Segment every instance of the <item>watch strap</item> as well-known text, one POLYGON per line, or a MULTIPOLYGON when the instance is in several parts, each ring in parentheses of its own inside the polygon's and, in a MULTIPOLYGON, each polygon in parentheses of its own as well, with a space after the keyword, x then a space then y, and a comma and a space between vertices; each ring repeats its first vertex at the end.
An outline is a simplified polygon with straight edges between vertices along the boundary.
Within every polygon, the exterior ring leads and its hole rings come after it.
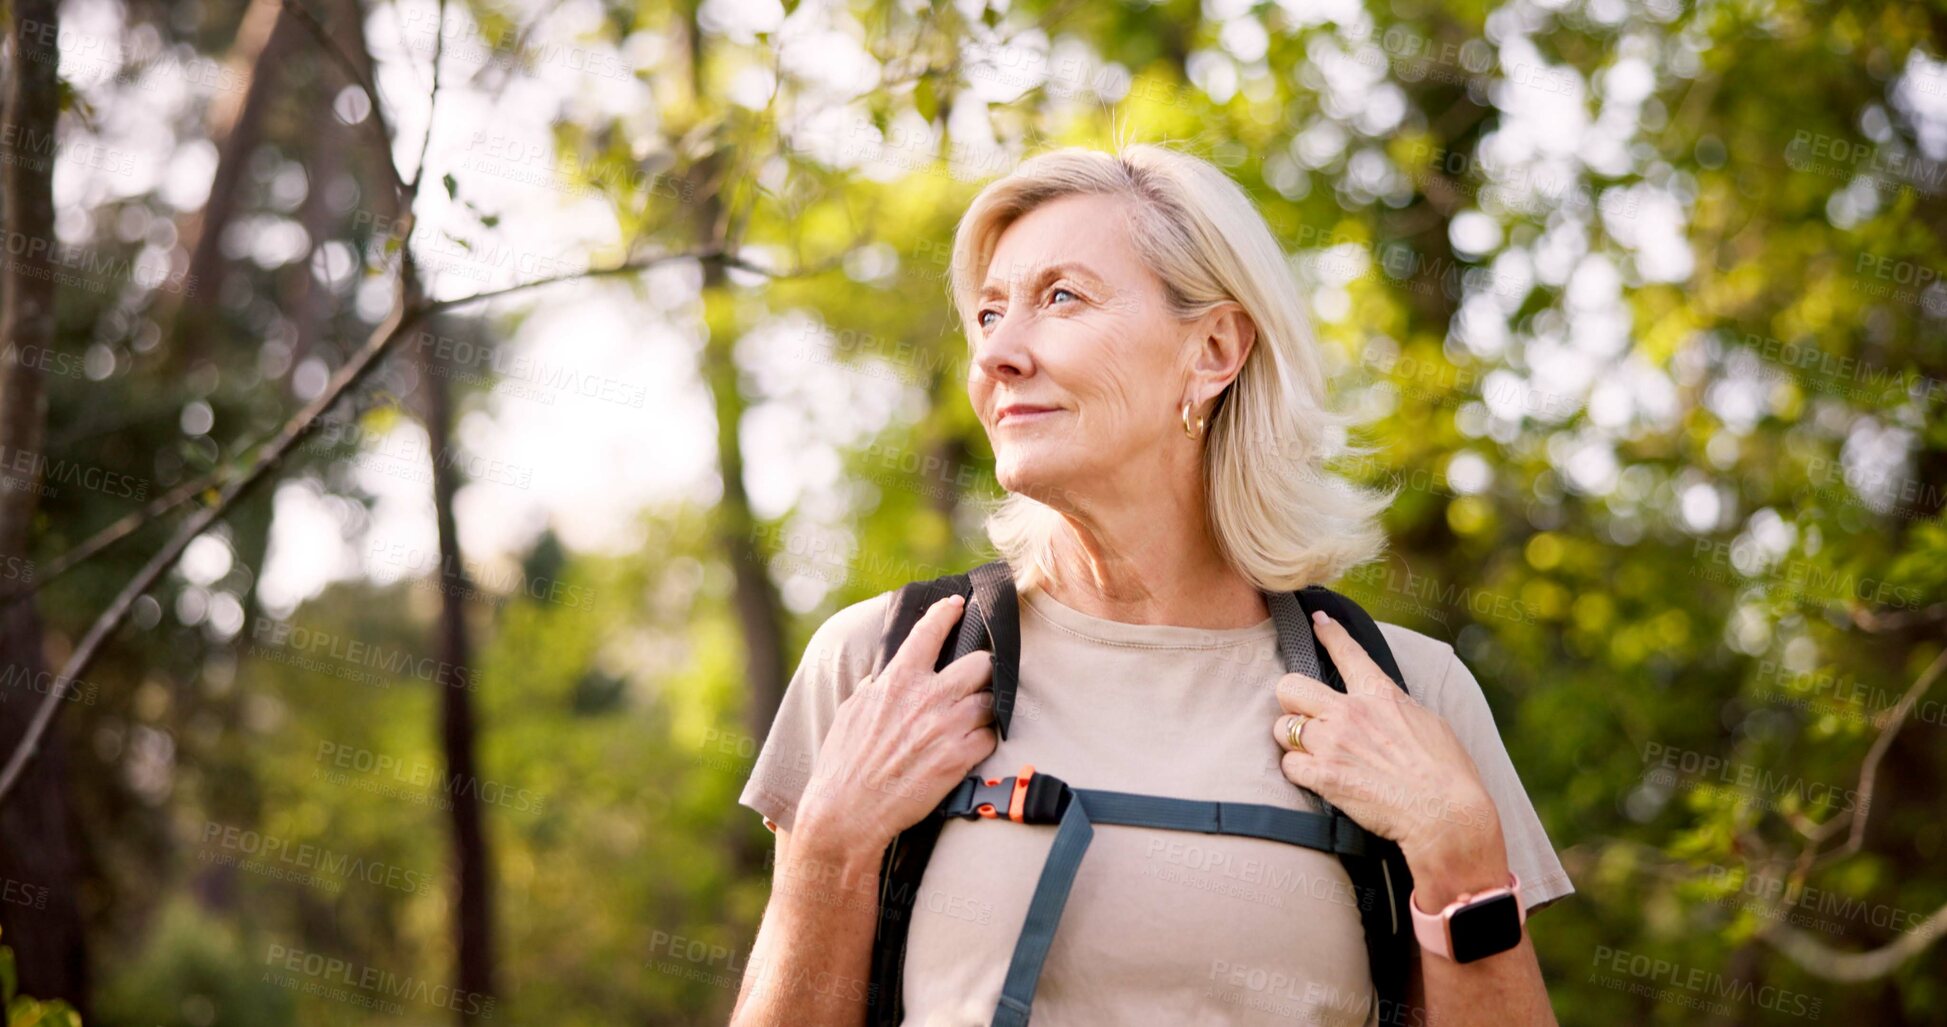
POLYGON ((1417 939, 1422 947, 1449 959, 1453 959, 1454 951, 1450 927, 1454 913, 1472 903, 1510 893, 1514 898, 1520 922, 1525 923, 1525 905, 1522 900, 1520 881, 1515 873, 1510 871, 1508 885, 1460 896, 1436 913, 1423 912, 1417 901, 1417 889, 1408 902, 1417 939))

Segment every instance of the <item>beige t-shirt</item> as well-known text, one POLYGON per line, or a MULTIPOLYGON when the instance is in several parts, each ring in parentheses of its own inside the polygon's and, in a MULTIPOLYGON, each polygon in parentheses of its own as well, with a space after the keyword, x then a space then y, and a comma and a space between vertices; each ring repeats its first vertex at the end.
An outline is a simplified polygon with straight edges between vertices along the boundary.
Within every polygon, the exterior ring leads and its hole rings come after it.
MULTIPOLYGON (((1035 992, 1032 1021, 1041 1027, 1103 1023, 1364 1024, 1375 1011, 1357 898, 1337 856, 1263 839, 1096 824, 1035 992)), ((1314 809, 1308 797, 1282 776, 1272 724, 1282 713, 1274 689, 1282 673, 1273 620, 1234 630, 1135 624, 1090 617, 1030 588, 1021 594, 1019 684, 1009 735, 974 771, 986 777, 1007 777, 1027 763, 1076 787, 1314 809)), ((987 1025, 1056 826, 949 818, 918 889, 902 985, 908 1025, 987 1025)), ((1496 804, 1514 870, 1529 910, 1573 891, 1500 740, 1480 686, 1449 645, 1403 627, 1380 625, 1415 699, 1447 720, 1465 744, 1496 804)), ((870 672, 890 592, 834 613, 813 636, 739 801, 787 830, 838 706, 870 672)))

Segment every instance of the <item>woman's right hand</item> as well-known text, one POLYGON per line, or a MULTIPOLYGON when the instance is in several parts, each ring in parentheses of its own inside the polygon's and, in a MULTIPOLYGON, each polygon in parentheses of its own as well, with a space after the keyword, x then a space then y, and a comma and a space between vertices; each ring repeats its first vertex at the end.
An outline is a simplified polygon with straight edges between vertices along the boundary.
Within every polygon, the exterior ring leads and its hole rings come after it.
POLYGON ((966 600, 951 595, 931 606, 919 619, 897 652, 878 674, 867 677, 839 707, 834 722, 815 757, 812 775, 796 816, 798 837, 813 835, 878 854, 904 829, 920 821, 997 746, 990 689, 992 653, 974 650, 935 672, 932 668, 952 628, 961 618, 966 600))

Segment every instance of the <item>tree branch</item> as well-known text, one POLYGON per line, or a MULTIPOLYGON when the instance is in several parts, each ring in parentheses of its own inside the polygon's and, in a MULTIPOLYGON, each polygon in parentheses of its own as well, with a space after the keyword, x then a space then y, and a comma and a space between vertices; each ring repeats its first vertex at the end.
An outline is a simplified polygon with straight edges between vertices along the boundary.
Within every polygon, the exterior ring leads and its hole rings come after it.
POLYGON ((363 73, 356 62, 342 48, 315 14, 297 0, 283 0, 285 7, 303 23, 334 63, 365 93, 372 108, 369 118, 360 123, 369 123, 377 134, 381 152, 391 180, 390 185, 402 194, 406 194, 407 184, 392 157, 393 137, 374 81, 363 73))
POLYGON ((1861 952, 1838 951, 1797 928, 1781 923, 1759 933, 1761 938, 1808 972, 1825 979, 1839 982, 1854 983, 1879 979, 1893 972, 1947 932, 1947 905, 1943 905, 1917 926, 1883 946, 1861 952))
POLYGON ((7 606, 37 592, 70 570, 157 519, 173 511, 204 491, 221 483, 226 469, 219 468, 184 483, 153 499, 140 510, 132 511, 108 525, 86 540, 62 553, 43 568, 32 583, 21 586, 0 595, 0 607, 7 606))
MULTIPOLYGON (((545 285, 574 280, 623 274, 682 259, 718 260, 764 273, 716 250, 661 255, 607 268, 539 280, 450 300, 430 302, 416 296, 409 257, 401 270, 400 288, 391 317, 376 329, 362 348, 336 374, 323 393, 292 417, 244 471, 227 480, 213 503, 193 513, 93 622, 40 702, 21 744, 9 755, 0 775, 0 804, 5 800, 36 751, 59 709, 64 693, 87 669, 139 599, 173 566, 190 542, 209 529, 276 468, 294 448, 315 431, 322 417, 343 395, 369 375, 416 323, 433 314, 463 305, 495 299, 545 285)), ((178 506, 182 500, 173 492, 156 502, 175 499, 178 506)))
POLYGON ((434 35, 434 47, 432 57, 432 79, 428 97, 427 125, 422 140, 417 163, 411 180, 406 187, 406 208, 410 210, 418 195, 426 174, 426 163, 435 126, 435 118, 439 94, 444 32, 444 21, 447 8, 447 0, 439 0, 434 35))
MULTIPOLYGON (((1861 764, 1857 802, 1844 816, 1850 820, 1850 829, 1847 840, 1842 846, 1817 856, 1812 865, 1820 866, 1857 853, 1862 849, 1876 784, 1878 768, 1894 739, 1913 708, 1947 668, 1947 647, 1941 652, 1914 682, 1896 705, 1884 712, 1879 735, 1861 764)), ((1814 850, 1832 831, 1826 828, 1813 841, 1814 850)), ((1842 822, 1838 816, 1829 824, 1842 822)))

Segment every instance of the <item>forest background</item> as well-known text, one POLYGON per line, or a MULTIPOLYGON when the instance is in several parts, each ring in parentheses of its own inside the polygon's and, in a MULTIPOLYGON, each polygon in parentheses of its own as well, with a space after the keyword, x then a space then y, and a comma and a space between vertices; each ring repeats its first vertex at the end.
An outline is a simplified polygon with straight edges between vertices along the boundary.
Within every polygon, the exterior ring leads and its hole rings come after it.
POLYGON ((1579 891, 1533 924, 1562 1023, 1938 1022, 1947 1012, 1947 743, 1947 283, 1947 4, 1762 0, 871 3, 615 0, 11 0, 7 23, 0 307, 0 971, 14 1021, 160 1025, 722 1023, 769 889, 770 836, 736 799, 809 633, 840 606, 984 559, 980 517, 1000 490, 963 390, 966 348, 944 286, 953 225, 980 185, 1048 147, 1163 140, 1215 161, 1253 193, 1306 292, 1338 405, 1361 416, 1373 453, 1341 466, 1360 481, 1398 485, 1387 557, 1335 583, 1378 615, 1452 643, 1483 683, 1502 734, 1579 891))

